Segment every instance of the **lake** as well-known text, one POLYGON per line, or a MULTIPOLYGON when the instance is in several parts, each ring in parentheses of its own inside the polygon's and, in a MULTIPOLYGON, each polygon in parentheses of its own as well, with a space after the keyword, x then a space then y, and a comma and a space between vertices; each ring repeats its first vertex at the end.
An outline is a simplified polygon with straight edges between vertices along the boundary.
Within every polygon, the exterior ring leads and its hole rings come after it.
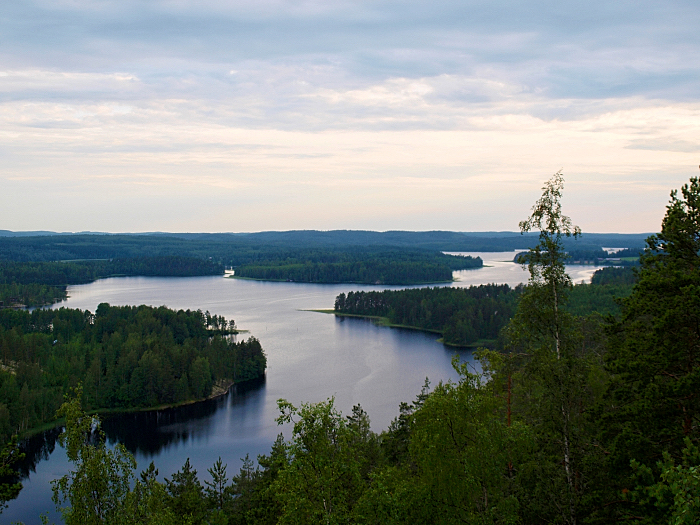
MULTIPOLYGON (((174 309, 199 309, 234 319, 239 328, 249 332, 237 337, 254 336, 260 340, 269 361, 265 380, 233 389, 229 394, 218 399, 172 410, 126 415, 105 419, 103 426, 110 443, 122 442, 135 455, 139 472, 154 461, 162 479, 179 470, 189 456, 201 479, 208 479, 207 471, 220 456, 228 466, 229 477, 238 471, 246 454, 253 458, 268 452, 278 433, 283 432, 289 438, 290 428, 276 425, 277 399, 284 398, 295 404, 321 401, 333 396, 338 409, 348 415, 353 405, 361 404, 371 419, 373 431, 382 431, 397 416, 400 402, 414 400, 427 376, 433 384, 457 378, 450 362, 456 351, 437 342, 437 336, 416 331, 378 327, 366 319, 342 318, 307 310, 332 308, 336 295, 354 290, 402 289, 406 287, 344 285, 324 285, 253 281, 216 276, 188 278, 127 277, 104 279, 89 284, 68 287, 69 300, 57 305, 94 311, 99 303, 106 302, 115 305, 165 305, 174 309)), ((63 450, 55 442, 57 430, 37 435, 28 445, 29 456, 23 490, 1 515, 2 522, 24 521, 27 525, 40 523, 39 514, 48 511, 51 521, 60 521, 51 499, 50 481, 64 475, 70 467, 63 450)), ((490 283, 515 285, 527 281, 528 273, 512 261, 515 252, 470 254, 481 256, 487 267, 453 273, 456 281, 445 286, 466 286, 490 283)), ((571 266, 567 268, 574 282, 588 281, 596 268, 588 266, 571 266)), ((471 352, 464 350, 458 352, 461 360, 472 361, 471 352)))

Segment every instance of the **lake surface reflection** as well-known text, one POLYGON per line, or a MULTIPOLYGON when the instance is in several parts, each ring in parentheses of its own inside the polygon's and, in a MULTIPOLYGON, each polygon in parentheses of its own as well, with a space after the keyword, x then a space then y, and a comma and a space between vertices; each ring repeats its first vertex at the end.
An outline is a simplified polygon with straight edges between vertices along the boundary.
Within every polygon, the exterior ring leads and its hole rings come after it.
MULTIPOLYGON (((169 278, 128 277, 107 279, 84 285, 68 287, 69 299, 57 306, 94 310, 100 302, 107 302, 113 305, 164 305, 176 309, 199 309, 234 319, 239 327, 249 331, 237 337, 255 336, 260 340, 268 358, 268 368, 265 380, 238 386, 221 398, 172 410, 123 415, 105 419, 103 426, 110 444, 121 442, 135 455, 140 471, 153 460, 163 478, 179 470, 188 457, 202 479, 208 479, 207 469, 220 457, 228 466, 229 475, 236 473, 245 455, 267 454, 279 432, 289 436, 290 428, 276 425, 277 399, 284 398, 296 404, 321 401, 333 396, 337 407, 347 415, 354 404, 361 404, 370 416, 374 431, 382 431, 397 415, 400 402, 414 400, 427 376, 434 383, 457 378, 450 362, 456 351, 437 342, 434 334, 378 327, 365 319, 341 318, 307 310, 332 308, 337 294, 354 290, 400 289, 404 287, 259 282, 221 277, 169 278)), ((65 474, 70 466, 61 447, 55 443, 56 430, 34 437, 28 444, 28 458, 23 467, 25 488, 1 515, 3 522, 23 521, 28 524, 40 523, 39 514, 48 511, 51 521, 60 521, 51 499, 50 481, 65 474)), ((465 286, 488 283, 518 284, 527 280, 528 274, 512 262, 513 252, 480 254, 488 268, 455 272, 456 281, 446 286, 465 286)), ((576 283, 589 278, 595 267, 570 267, 569 272, 576 283)), ((461 359, 471 361, 471 351, 458 351, 461 359)))

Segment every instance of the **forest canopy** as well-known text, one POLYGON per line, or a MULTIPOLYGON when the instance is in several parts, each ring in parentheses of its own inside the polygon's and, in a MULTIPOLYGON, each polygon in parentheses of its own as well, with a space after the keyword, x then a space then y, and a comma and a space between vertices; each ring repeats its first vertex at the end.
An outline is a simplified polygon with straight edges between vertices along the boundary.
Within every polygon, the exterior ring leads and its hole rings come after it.
POLYGON ((413 284, 452 281, 452 271, 459 270, 481 268, 484 262, 479 257, 447 255, 439 253, 411 250, 394 250, 373 252, 315 252, 306 259, 289 258, 282 260, 273 260, 236 267, 235 276, 240 277, 270 280, 323 283, 339 283, 343 282, 375 284, 413 284))
POLYGON ((112 306, 102 303, 94 314, 86 310, 62 308, 56 310, 38 309, 31 311, 0 309, 0 355, 3 365, 0 375, 0 439, 7 441, 12 434, 23 433, 53 420, 64 394, 79 384, 83 385, 83 406, 89 410, 145 408, 179 403, 206 398, 215 386, 225 387, 229 384, 261 377, 265 372, 266 358, 259 341, 253 337, 239 343, 231 339, 236 332, 234 322, 205 312, 145 306, 112 306))

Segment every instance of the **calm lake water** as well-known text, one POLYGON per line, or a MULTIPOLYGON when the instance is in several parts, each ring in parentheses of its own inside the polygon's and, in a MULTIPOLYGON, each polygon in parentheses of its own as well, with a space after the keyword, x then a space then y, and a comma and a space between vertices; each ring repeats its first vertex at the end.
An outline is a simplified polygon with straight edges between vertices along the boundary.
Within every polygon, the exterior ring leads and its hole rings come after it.
MULTIPOLYGON (((436 335, 409 330, 382 328, 362 319, 342 318, 307 310, 332 308, 337 294, 354 290, 400 289, 405 287, 306 284, 250 281, 218 277, 154 278, 143 277, 111 278, 84 285, 68 287, 69 299, 57 306, 94 310, 100 302, 116 305, 165 305, 174 309, 206 310, 236 321, 238 327, 249 332, 238 337, 254 336, 260 340, 268 358, 266 380, 234 389, 222 398, 178 409, 109 418, 102 422, 110 444, 121 442, 136 456, 139 472, 153 460, 162 477, 168 477, 181 468, 188 456, 202 479, 208 479, 207 471, 220 456, 228 466, 229 477, 238 471, 246 453, 252 458, 267 453, 279 432, 289 437, 291 428, 276 425, 277 399, 284 398, 295 404, 321 401, 333 396, 337 407, 346 415, 358 402, 368 412, 374 431, 381 431, 397 416, 400 402, 414 400, 427 376, 433 384, 457 378, 450 362, 456 351, 437 342, 436 335)), ((51 499, 50 481, 64 475, 70 467, 63 450, 55 441, 58 430, 35 436, 28 445, 28 458, 22 492, 0 516, 2 523, 22 521, 28 524, 40 524, 39 514, 48 512, 51 521, 60 522, 51 499)), ((455 272, 456 281, 446 286, 466 286, 490 283, 515 285, 527 281, 528 273, 512 262, 514 252, 471 254, 481 256, 487 266, 481 269, 455 272)), ((571 266, 568 270, 574 282, 588 281, 596 268, 571 266)), ((460 359, 471 361, 471 352, 461 350, 460 359)))

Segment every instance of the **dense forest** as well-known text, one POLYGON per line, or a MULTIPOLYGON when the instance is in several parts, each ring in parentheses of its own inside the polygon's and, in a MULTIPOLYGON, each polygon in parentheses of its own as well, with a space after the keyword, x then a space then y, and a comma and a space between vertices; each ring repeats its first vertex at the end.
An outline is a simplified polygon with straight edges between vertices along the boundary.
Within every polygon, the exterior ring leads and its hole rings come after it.
POLYGON ((386 318, 391 325, 408 326, 441 333, 445 344, 469 346, 492 344, 497 338, 500 331, 514 314, 521 289, 512 290, 508 285, 482 285, 465 288, 438 287, 392 291, 391 290, 341 293, 336 299, 334 309, 337 313, 386 318))
POLYGON ((13 307, 13 308, 41 306, 59 302, 67 298, 66 288, 63 286, 53 286, 38 284, 22 284, 12 283, 10 284, 0 284, 0 308, 13 307))
POLYGON ((114 276, 133 276, 137 275, 179 277, 207 275, 220 275, 224 273, 223 265, 206 260, 191 257, 171 256, 159 256, 105 260, 95 260, 56 262, 28 262, 0 261, 0 284, 39 284, 55 286, 88 283, 100 278, 114 276))
POLYGON ((635 268, 627 267, 607 267, 596 271, 593 275, 591 280, 591 284, 598 285, 632 285, 636 283, 637 277, 637 272, 635 268))
MULTIPOLYGON (((464 288, 439 287, 401 290, 365 291, 342 293, 336 298, 334 309, 335 313, 384 318, 385 324, 414 328, 441 333, 444 344, 460 346, 497 346, 500 331, 510 322, 516 310, 523 287, 512 288, 507 285, 481 285, 464 288)), ((599 270, 595 273, 591 284, 581 284, 571 287, 564 310, 577 316, 618 314, 620 310, 618 299, 626 297, 631 293, 635 275, 631 269, 610 267, 599 270)))
MULTIPOLYGON (((542 524, 603 524, 624 523, 688 525, 700 523, 700 195, 700 181, 696 178, 672 195, 659 234, 649 237, 637 270, 604 270, 592 290, 607 286, 629 287, 629 295, 619 300, 619 311, 608 316, 574 314, 570 304, 576 289, 565 271, 566 250, 562 240, 581 235, 559 208, 563 181, 559 172, 543 187, 543 194, 520 229, 538 232, 538 243, 529 253, 530 280, 520 293, 513 317, 500 332, 500 349, 478 351, 482 374, 455 358, 459 380, 426 385, 413 402, 401 404, 398 417, 380 435, 371 431, 368 416, 358 405, 345 417, 335 408, 333 399, 297 406, 280 399, 278 423, 293 423, 290 437, 279 436, 268 455, 259 456, 257 467, 247 458, 239 472, 231 475, 219 459, 208 471, 205 482, 186 460, 179 471, 159 482, 154 464, 136 476, 134 458, 121 444, 110 449, 81 404, 86 396, 78 387, 58 411, 67 421, 61 438, 73 467, 53 485, 54 498, 67 525, 99 523, 220 524, 542 524)), ((17 449, 6 448, 3 459, 17 449)))
MULTIPOLYGON (((581 264, 604 265, 627 266, 637 266, 639 263, 640 250, 636 249, 626 249, 613 253, 609 253, 602 249, 574 249, 572 250, 567 250, 567 255, 566 264, 581 264)), ((527 264, 528 252, 521 252, 516 254, 513 260, 515 263, 527 264)))
POLYGON ((102 303, 95 312, 63 308, 55 310, 37 309, 31 312, 7 309, 0 310, 0 355, 2 362, 0 373, 0 440, 7 441, 11 434, 26 432, 53 420, 65 393, 79 384, 83 385, 83 406, 89 410, 142 408, 179 403, 209 397, 215 385, 223 386, 259 377, 265 372, 266 360, 259 342, 254 338, 234 343, 235 323, 222 317, 199 311, 176 311, 163 307, 117 307, 102 303))
POLYGON ((258 264, 244 265, 236 268, 235 275, 240 277, 270 280, 322 283, 339 283, 343 282, 377 284, 409 284, 452 281, 452 271, 457 270, 480 268, 484 265, 480 257, 455 256, 438 253, 410 250, 403 250, 359 255, 355 252, 337 253, 319 253, 310 260, 289 259, 258 264))

